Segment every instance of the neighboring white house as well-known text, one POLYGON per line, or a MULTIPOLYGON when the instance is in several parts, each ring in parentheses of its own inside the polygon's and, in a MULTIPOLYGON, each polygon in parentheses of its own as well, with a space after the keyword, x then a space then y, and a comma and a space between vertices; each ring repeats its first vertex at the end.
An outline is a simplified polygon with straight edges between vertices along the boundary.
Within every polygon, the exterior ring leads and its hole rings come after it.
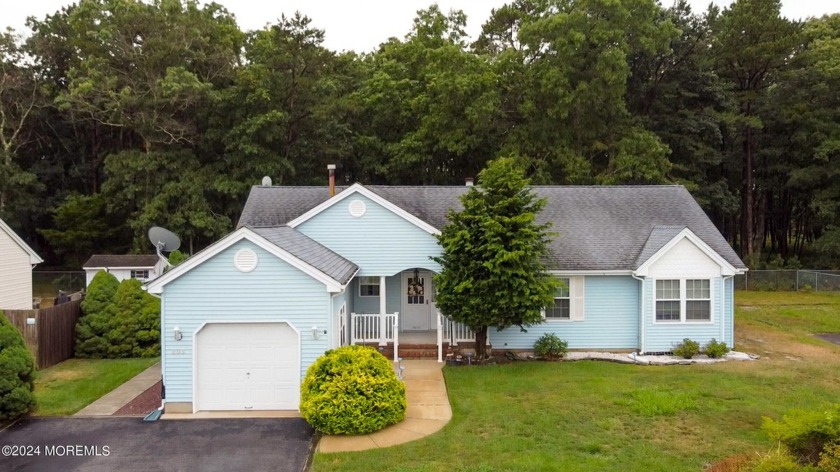
POLYGON ((86 276, 86 287, 89 286, 96 273, 103 270, 110 273, 116 277, 118 281, 122 281, 131 278, 137 279, 142 282, 150 281, 162 274, 164 269, 164 262, 156 255, 92 255, 83 266, 86 276))
POLYGON ((0 309, 31 309, 33 301, 32 267, 44 261, 0 218, 0 309))

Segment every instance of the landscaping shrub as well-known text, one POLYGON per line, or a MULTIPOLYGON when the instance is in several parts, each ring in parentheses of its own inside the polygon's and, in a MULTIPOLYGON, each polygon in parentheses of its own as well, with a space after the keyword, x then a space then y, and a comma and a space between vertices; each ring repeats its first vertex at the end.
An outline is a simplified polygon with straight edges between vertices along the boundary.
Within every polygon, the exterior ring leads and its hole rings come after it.
POLYGON ((127 279, 120 284, 114 298, 114 303, 109 310, 111 328, 105 337, 108 342, 108 358, 143 357, 154 357, 160 355, 160 301, 142 290, 141 282, 135 279, 127 279))
POLYGON ((704 346, 703 351, 709 358, 720 358, 726 355, 730 350, 724 342, 719 342, 713 338, 704 346))
POLYGON ((301 399, 300 412, 304 419, 318 431, 329 434, 367 434, 404 420, 407 405, 404 385, 397 377, 390 361, 374 349, 362 346, 345 346, 334 350, 329 350, 309 368, 301 388, 301 399))
POLYGON ((794 410, 783 416, 782 421, 775 421, 765 416, 763 427, 772 438, 785 446, 800 463, 816 465, 824 458, 827 463, 836 459, 837 445, 840 440, 840 404, 835 404, 822 411, 794 410))
POLYGON ((77 322, 76 333, 75 356, 81 358, 101 358, 108 357, 108 348, 109 344, 105 337, 111 328, 110 311, 114 301, 114 297, 119 287, 119 283, 113 275, 104 271, 99 271, 94 277, 89 286, 84 300, 81 304, 82 314, 77 322))
POLYGON ((137 279, 127 279, 120 284, 112 274, 101 271, 94 277, 82 306, 83 314, 76 325, 76 357, 85 358, 107 358, 152 357, 160 355, 160 301, 142 290, 142 285, 137 279))
POLYGON ((34 386, 34 374, 35 370, 33 357, 26 347, 22 336, 6 317, 4 313, 0 310, 0 419, 15 419, 25 414, 33 409, 35 405, 34 386))
POLYGON ((686 359, 691 359, 700 352, 700 348, 699 343, 688 338, 685 338, 682 343, 675 346, 672 351, 675 356, 682 357, 686 359))
POLYGON ((562 340, 553 333, 548 333, 541 336, 534 344, 534 351, 535 355, 543 358, 552 359, 562 358, 567 353, 568 347, 568 342, 562 340))
POLYGON ((804 468, 798 464, 792 456, 782 449, 781 448, 762 456, 748 468, 749 472, 802 472, 813 469, 808 468, 804 468))

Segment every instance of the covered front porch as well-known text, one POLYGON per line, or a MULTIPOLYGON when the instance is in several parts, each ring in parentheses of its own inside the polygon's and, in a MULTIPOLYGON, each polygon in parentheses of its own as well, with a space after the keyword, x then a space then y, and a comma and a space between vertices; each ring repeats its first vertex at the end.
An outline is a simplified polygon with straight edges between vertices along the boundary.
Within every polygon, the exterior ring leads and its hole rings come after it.
POLYGON ((347 291, 347 311, 350 317, 346 321, 347 343, 371 345, 379 348, 387 355, 395 360, 401 357, 400 350, 410 357, 429 357, 422 355, 435 347, 437 360, 442 363, 446 351, 468 343, 474 343, 474 334, 470 329, 443 316, 436 308, 434 299, 433 270, 414 268, 388 276, 357 276, 349 285, 347 291))

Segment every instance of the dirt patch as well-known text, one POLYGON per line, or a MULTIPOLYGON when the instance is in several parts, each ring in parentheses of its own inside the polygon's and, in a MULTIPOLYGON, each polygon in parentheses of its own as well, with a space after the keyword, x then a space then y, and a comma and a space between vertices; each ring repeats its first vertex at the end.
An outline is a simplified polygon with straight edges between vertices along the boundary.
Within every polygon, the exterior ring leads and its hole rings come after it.
POLYGON ((816 337, 832 343, 835 344, 840 345, 840 333, 826 333, 824 334, 817 334, 816 337))
POLYGON ((136 397, 117 411, 111 416, 144 416, 159 407, 161 403, 161 389, 162 381, 158 382, 136 397))
POLYGON ((74 380, 79 379, 85 377, 82 372, 67 370, 69 371, 63 371, 55 372, 50 374, 52 380, 74 380))

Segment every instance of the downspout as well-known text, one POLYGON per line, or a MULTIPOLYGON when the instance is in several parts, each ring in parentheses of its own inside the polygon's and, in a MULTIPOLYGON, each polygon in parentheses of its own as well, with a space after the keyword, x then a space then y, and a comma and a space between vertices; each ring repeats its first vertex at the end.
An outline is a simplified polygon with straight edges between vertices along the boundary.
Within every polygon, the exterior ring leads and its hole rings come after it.
MULTIPOLYGON (((725 343, 726 329, 725 330, 726 316, 726 302, 725 304, 726 296, 726 281, 734 277, 734 275, 729 276, 722 276, 721 305, 721 342, 725 343)), ((734 338, 730 345, 730 349, 734 349, 734 338)), ((732 295, 734 301, 734 289, 732 295)), ((734 311, 733 313, 733 324, 734 322, 734 311)))
MULTIPOLYGON (((163 413, 165 405, 165 383, 163 377, 163 372, 165 372, 165 366, 166 358, 163 354, 165 348, 164 345, 166 338, 164 332, 165 323, 161 320, 161 367, 161 403, 159 407, 148 414, 144 417, 143 421, 157 421, 163 413)), ((163 318, 163 309, 162 298, 160 295, 151 293, 146 290, 145 291, 157 299, 161 300, 161 315, 163 318)), ((146 289, 145 285, 143 288, 146 289)))
POLYGON ((636 276, 635 274, 631 274, 631 278, 632 277, 640 282, 640 312, 639 310, 640 326, 639 330, 640 338, 640 342, 639 353, 644 355, 645 337, 645 278, 636 276))

